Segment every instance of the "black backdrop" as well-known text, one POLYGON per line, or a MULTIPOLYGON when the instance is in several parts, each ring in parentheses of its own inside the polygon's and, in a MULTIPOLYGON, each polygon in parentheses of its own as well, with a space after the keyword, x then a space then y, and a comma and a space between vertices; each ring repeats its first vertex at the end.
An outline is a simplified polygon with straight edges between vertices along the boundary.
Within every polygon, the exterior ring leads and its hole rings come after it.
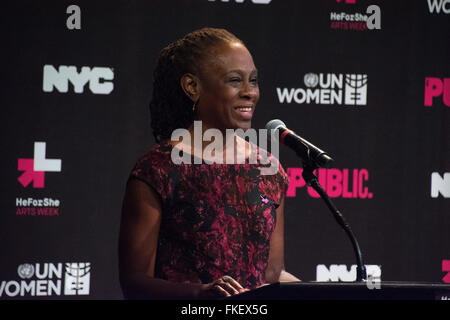
MULTIPOLYGON (((366 264, 374 266, 382 280, 450 282, 446 271, 450 271, 450 102, 450 4, 440 0, 355 1, 319 0, 273 0, 264 5, 256 1, 154 0, 147 1, 4 1, 1 10, 2 69, 1 74, 1 125, 0 282, 0 299, 45 298, 122 299, 118 278, 117 245, 121 205, 126 179, 136 159, 153 144, 148 108, 152 87, 152 72, 160 49, 190 31, 206 26, 226 28, 244 40, 253 55, 260 74, 261 97, 253 123, 254 128, 263 128, 268 120, 281 118, 290 128, 331 154, 336 161, 334 168, 319 173, 333 201, 346 217, 359 240, 366 264), (351 90, 343 83, 342 102, 327 103, 326 79, 335 77, 350 80, 348 75, 359 75, 368 81, 359 90, 368 98, 360 104, 346 103, 345 96, 351 90), (72 66, 80 74, 85 66, 89 81, 78 94, 69 75, 67 91, 58 86, 68 80, 60 66, 72 66), (364 21, 348 21, 342 13, 356 20, 365 15, 380 22, 379 29, 368 29, 364 21), (71 4, 79 7, 80 29, 69 29, 67 23, 78 16, 76 11, 66 11, 71 4), (45 172, 33 172, 28 160, 51 165, 45 172), (324 94, 323 100, 302 101, 303 93, 315 93, 324 94), (372 4, 379 8, 374 17, 365 10, 372 4), (45 142, 45 157, 33 149, 45 142), (280 92, 294 94, 290 100, 280 97, 280 92), (431 95, 432 106, 425 106, 426 95, 431 95), (28 185, 18 178, 35 178, 28 185), (61 170, 49 159, 60 160, 61 170), (109 95, 98 92, 109 86, 109 95)), ((291 151, 281 147, 280 161, 292 177, 285 210, 286 269, 306 281, 351 279, 347 272, 355 262, 350 243, 321 200, 311 196, 298 178, 300 162, 291 151)))

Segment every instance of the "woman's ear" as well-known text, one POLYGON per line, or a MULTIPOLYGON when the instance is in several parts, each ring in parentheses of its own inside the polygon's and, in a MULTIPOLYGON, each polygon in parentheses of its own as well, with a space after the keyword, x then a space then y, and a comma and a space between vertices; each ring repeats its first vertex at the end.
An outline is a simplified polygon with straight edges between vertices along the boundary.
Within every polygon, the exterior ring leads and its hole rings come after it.
POLYGON ((192 74, 188 73, 182 76, 180 82, 182 88, 186 95, 194 102, 198 101, 200 94, 200 85, 198 77, 192 74))

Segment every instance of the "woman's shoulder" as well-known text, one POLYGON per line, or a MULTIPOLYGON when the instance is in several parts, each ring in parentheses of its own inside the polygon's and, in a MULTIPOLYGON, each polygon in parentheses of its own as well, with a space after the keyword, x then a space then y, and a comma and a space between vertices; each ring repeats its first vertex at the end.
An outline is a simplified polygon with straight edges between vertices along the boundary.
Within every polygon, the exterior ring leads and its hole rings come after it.
POLYGON ((167 185, 166 178, 171 169, 171 161, 170 156, 171 150, 170 145, 163 143, 156 143, 149 147, 147 151, 138 158, 130 174, 129 179, 137 179, 146 183, 154 189, 159 195, 163 196, 167 190, 167 185))
POLYGON ((287 174, 283 167, 279 158, 278 152, 272 153, 265 148, 257 145, 253 145, 257 153, 258 164, 260 171, 261 175, 268 179, 274 179, 278 181, 282 186, 283 190, 289 183, 289 179, 287 174))
POLYGON ((150 176, 155 174, 159 175, 170 169, 170 158, 171 150, 170 146, 166 143, 155 143, 147 149, 147 151, 138 157, 132 170, 131 175, 135 177, 142 178, 145 176, 150 176))
POLYGON ((256 155, 257 163, 262 167, 271 168, 271 170, 266 174, 270 175, 275 174, 279 171, 285 172, 284 171, 284 170, 279 159, 279 157, 278 152, 274 153, 272 153, 265 148, 267 147, 262 147, 258 145, 251 143, 252 148, 254 151, 254 155, 256 155))
POLYGON ((136 162, 136 165, 159 165, 163 162, 165 162, 170 159, 171 149, 171 145, 165 142, 158 142, 160 143, 155 143, 149 147, 147 149, 144 153, 139 156, 136 162))

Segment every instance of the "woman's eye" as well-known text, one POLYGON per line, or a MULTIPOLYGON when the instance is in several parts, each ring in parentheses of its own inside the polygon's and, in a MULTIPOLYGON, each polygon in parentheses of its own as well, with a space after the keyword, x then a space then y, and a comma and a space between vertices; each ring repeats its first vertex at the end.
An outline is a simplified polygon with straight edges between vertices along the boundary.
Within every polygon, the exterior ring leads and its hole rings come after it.
MULTIPOLYGON (((236 85, 240 84, 243 80, 242 78, 236 77, 232 77, 234 78, 229 78, 228 81, 229 82, 236 85)), ((256 78, 250 78, 249 81, 252 85, 257 85, 258 83, 258 78, 254 77, 256 78)))

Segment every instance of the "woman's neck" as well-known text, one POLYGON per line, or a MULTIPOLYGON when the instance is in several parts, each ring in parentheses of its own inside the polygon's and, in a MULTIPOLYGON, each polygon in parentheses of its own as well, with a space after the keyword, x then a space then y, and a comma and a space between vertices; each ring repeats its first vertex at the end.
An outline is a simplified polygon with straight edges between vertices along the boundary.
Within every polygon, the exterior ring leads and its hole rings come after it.
POLYGON ((233 164, 231 163, 241 163, 251 156, 253 145, 249 143, 244 139, 237 135, 234 130, 227 130, 224 132, 220 130, 209 127, 203 124, 200 129, 198 126, 191 125, 182 136, 181 141, 168 139, 167 142, 173 146, 189 154, 210 162, 233 164))

